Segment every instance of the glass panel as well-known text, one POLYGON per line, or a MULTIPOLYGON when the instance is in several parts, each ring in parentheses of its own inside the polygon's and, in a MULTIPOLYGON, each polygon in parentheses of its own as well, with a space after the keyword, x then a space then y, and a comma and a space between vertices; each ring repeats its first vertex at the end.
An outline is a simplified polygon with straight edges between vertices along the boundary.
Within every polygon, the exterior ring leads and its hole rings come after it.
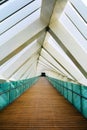
POLYGON ((76 92, 76 93, 81 95, 81 93, 80 89, 81 89, 79 85, 75 84, 73 84, 73 91, 76 92))
POLYGON ((12 102, 17 98, 27 89, 38 80, 39 77, 35 77, 33 78, 21 81, 12 82, 8 83, 0 84, 0 93, 4 92, 4 91, 8 90, 9 87, 9 91, 6 92, 2 94, 0 94, 0 110, 1 110, 5 107, 10 103, 12 102))
POLYGON ((87 99, 85 99, 80 96, 82 93, 82 97, 83 96, 86 98, 87 98, 87 87, 85 86, 81 86, 81 85, 68 82, 63 82, 63 81, 48 77, 47 79, 49 79, 49 80, 57 89, 69 102, 73 104, 76 109, 84 115, 84 117, 86 117, 87 119, 87 99), (63 87, 64 85, 64 89, 63 87))
MULTIPOLYGON (((74 37, 74 38, 78 43, 79 45, 80 43, 80 46, 84 47, 84 48, 86 52, 87 47, 86 40, 84 37, 84 35, 82 35, 82 31, 81 30, 83 29, 80 29, 73 24, 72 19, 70 21, 70 17, 69 19, 65 14, 65 13, 61 15, 60 21, 63 25, 65 29, 66 27, 67 31, 71 34, 70 35, 74 37), (83 44, 82 45, 82 43, 83 43, 83 44)), ((87 34, 87 28, 85 28, 86 34, 85 32, 86 36, 87 36, 86 32, 87 34)), ((79 19, 76 20, 79 21, 79 19)), ((85 27, 86 27, 86 26, 85 25, 85 27)))
POLYGON ((72 102, 72 92, 68 90, 68 100, 71 104, 72 102))
POLYGON ((5 93, 1 95, 0 96, 0 110, 7 106, 9 103, 9 92, 5 93))
MULTIPOLYGON (((30 15, 31 15, 37 10, 40 8, 41 4, 42 3, 38 2, 38 0, 35 0, 35 1, 30 4, 29 4, 20 10, 18 11, 14 14, 9 17, 4 21, 1 23, 0 24, 0 34, 2 34, 8 30, 9 29, 10 29, 17 24, 30 15)), ((40 16, 40 11, 39 14, 40 16)), ((31 19, 30 20, 31 22, 31 19)))
POLYGON ((64 96, 67 100, 68 96, 68 91, 65 87, 64 89, 64 96))
POLYGON ((76 0, 70 0, 70 1, 74 6, 76 9, 80 14, 83 18, 85 20, 86 20, 87 23, 87 13, 86 15, 87 9, 87 1, 85 0, 79 0, 79 2, 76 0))
POLYGON ((81 92, 82 96, 87 98, 87 87, 83 86, 81 86, 81 92))
POLYGON ((79 111, 81 112, 81 97, 76 94, 73 93, 73 104, 78 110, 79 111))
POLYGON ((82 99, 82 113, 87 119, 87 99, 86 101, 83 97, 82 99))

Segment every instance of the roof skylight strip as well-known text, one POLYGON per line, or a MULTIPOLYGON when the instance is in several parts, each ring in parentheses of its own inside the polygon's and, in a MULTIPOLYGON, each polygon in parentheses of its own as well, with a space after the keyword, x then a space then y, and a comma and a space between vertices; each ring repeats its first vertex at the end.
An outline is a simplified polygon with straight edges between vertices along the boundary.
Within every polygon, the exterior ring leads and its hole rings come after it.
POLYGON ((82 18, 85 22, 86 24, 87 22, 87 14, 86 11, 87 13, 87 8, 81 0, 79 2, 75 0, 70 0, 70 2, 73 7, 82 18))
POLYGON ((16 0, 14 2, 12 1, 6 6, 5 7, 1 6, 0 11, 0 22, 4 21, 6 19, 14 14, 29 4, 30 4, 36 0, 29 0, 29 2, 27 1, 22 1, 22 3, 18 4, 18 1, 16 0), (7 12, 8 10, 8 14, 7 12), (13 2, 13 3, 12 4, 12 2, 13 2), (3 13, 2 14, 2 12, 3 12, 3 13))
POLYGON ((65 15, 67 16, 74 25, 83 36, 86 40, 87 38, 87 25, 82 18, 82 16, 81 18, 75 9, 74 9, 72 5, 68 2, 64 10, 65 15))
MULTIPOLYGON (((1 28, 2 30, 0 30, 0 35, 1 35, 19 23, 23 20, 25 19, 36 12, 35 12, 38 11, 40 8, 38 8, 20 20, 20 21, 17 22, 14 22, 12 26, 10 26, 11 24, 9 25, 9 27, 7 28, 7 25, 6 28, 3 30, 3 26, 1 25, 0 26, 2 26, 1 28), (2 32, 2 31, 4 31, 2 32), (7 28, 7 29, 6 29, 7 28)), ((6 25, 6 24, 5 25, 6 25)))
POLYGON ((8 1, 9 0, 0 0, 0 5, 1 5, 8 1))

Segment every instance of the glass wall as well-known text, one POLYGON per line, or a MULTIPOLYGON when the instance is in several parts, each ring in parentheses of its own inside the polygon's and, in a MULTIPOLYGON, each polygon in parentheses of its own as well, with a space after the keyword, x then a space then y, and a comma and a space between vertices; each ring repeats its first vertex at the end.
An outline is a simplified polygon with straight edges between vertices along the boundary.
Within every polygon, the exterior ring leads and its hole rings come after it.
POLYGON ((48 77, 47 78, 51 83, 64 97, 72 104, 73 104, 74 107, 80 112, 81 112, 84 117, 87 118, 87 87, 79 84, 69 83, 71 82, 65 82, 54 78, 48 77))

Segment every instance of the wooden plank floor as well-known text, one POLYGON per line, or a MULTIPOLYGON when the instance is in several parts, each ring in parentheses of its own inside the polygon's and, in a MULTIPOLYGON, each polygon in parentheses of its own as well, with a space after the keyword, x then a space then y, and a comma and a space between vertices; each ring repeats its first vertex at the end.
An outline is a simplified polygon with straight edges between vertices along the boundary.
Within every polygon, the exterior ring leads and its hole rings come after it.
POLYGON ((6 108, 0 112, 0 130, 87 130, 87 120, 81 116, 81 114, 69 103, 65 100, 63 96, 62 96, 57 92, 55 88, 53 88, 49 82, 44 78, 43 77, 39 79, 39 80, 35 85, 28 90, 19 98, 11 104, 6 108))

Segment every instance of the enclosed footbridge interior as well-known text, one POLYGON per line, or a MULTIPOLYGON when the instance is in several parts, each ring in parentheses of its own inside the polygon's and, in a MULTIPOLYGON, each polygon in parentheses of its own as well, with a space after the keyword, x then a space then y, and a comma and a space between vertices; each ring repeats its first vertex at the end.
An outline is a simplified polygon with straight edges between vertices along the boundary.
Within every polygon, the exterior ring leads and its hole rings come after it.
MULTIPOLYGON (((85 118, 87 118, 87 0, 28 0, 0 0, 0 114, 2 118, 0 118, 0 128, 5 129, 3 124, 4 124, 6 112, 10 114, 10 107, 14 106, 16 112, 21 102, 20 100, 15 107, 14 103, 22 97, 23 99, 23 94, 27 93, 27 96, 34 94, 38 96, 43 91, 42 97, 44 97, 47 87, 46 89, 47 80, 51 83, 56 90, 58 95, 62 95, 65 101, 68 100, 69 105, 75 109, 80 115, 83 121, 84 126, 84 130, 87 128, 87 122, 85 118), (36 82, 36 80, 38 85, 36 93, 32 93, 31 89, 36 82), (39 85, 44 86, 42 90, 39 85), (38 83, 42 81, 42 84, 38 83)), ((66 113, 68 107, 61 106, 66 113)), ((63 102, 59 97, 58 100, 59 104, 63 102)), ((29 97, 25 98, 27 101, 24 105, 26 106, 29 97)), ((58 129, 56 122, 54 130, 58 129)), ((47 120, 45 120, 46 116, 45 113, 44 120, 45 124, 47 120)), ((42 102, 45 104, 44 98, 42 98, 42 102)), ((31 101, 37 105, 37 102, 31 101)), ((56 114, 52 117, 56 118, 56 114)), ((70 126, 66 127, 70 130, 70 126)), ((49 109, 51 105, 51 100, 50 102, 49 109)), ((51 91, 49 88, 49 94, 51 91)), ((37 108, 39 108, 39 102, 37 108)), ((34 113, 38 111, 33 111, 34 113)), ((62 112, 59 113, 62 115, 62 112)), ((49 123, 50 130, 51 128, 49 123)), ((80 128, 83 130, 83 127, 80 128)), ((32 127, 35 125, 34 123, 32 127)), ((40 125, 39 123, 38 129, 40 125)), ((38 115, 36 117, 37 119, 38 115)), ((79 123, 79 117, 78 120, 79 123)))

